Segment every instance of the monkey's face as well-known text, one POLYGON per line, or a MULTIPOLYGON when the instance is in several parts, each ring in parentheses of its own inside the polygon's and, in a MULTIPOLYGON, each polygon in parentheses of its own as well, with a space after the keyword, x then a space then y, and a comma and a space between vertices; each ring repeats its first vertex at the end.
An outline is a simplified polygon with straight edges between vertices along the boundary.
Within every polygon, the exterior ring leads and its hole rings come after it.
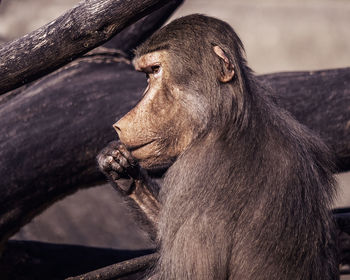
POLYGON ((146 54, 134 60, 135 69, 146 73, 148 85, 140 102, 114 125, 120 139, 128 148, 134 157, 139 160, 140 165, 145 168, 151 168, 162 167, 171 164, 173 160, 187 148, 193 137, 193 124, 188 112, 183 104, 185 94, 173 81, 171 75, 171 64, 177 62, 172 62, 167 51, 163 50, 146 54))

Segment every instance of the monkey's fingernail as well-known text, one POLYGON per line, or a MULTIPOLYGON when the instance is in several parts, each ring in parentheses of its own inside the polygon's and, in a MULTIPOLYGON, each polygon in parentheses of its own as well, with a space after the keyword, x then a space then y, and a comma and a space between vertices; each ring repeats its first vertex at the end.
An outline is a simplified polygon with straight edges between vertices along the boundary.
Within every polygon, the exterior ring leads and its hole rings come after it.
POLYGON ((112 162, 111 165, 112 169, 119 171, 117 172, 122 172, 123 170, 123 169, 118 163, 114 162, 112 162))
POLYGON ((112 156, 107 156, 105 159, 105 163, 108 164, 109 164, 114 160, 112 156))
POLYGON ((111 154, 113 157, 116 157, 120 155, 120 154, 119 150, 113 150, 111 154))

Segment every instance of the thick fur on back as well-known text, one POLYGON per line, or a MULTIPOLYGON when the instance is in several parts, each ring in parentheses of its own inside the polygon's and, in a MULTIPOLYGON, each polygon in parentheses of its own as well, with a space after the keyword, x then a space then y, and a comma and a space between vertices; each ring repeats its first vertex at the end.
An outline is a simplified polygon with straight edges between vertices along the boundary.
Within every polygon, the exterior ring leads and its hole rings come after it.
POLYGON ((305 279, 326 280, 338 278, 334 226, 329 209, 335 192, 332 161, 327 148, 322 141, 275 104, 270 98, 271 93, 266 92, 259 87, 254 76, 246 65, 243 55, 243 47, 234 31, 225 22, 200 15, 192 15, 177 20, 159 31, 137 51, 141 54, 152 48, 167 48, 174 57, 181 57, 188 65, 174 65, 174 80, 196 98, 197 102, 183 105, 195 112, 192 121, 198 123, 196 136, 189 148, 181 154, 165 175, 164 184, 160 194, 163 207, 159 221, 158 235, 160 247, 160 259, 154 270, 155 279, 196 279, 200 280, 229 279, 241 280, 282 279, 300 280, 305 279), (219 45, 234 64, 236 77, 230 84, 220 84, 213 73, 219 66, 210 51, 213 45, 219 45), (191 59, 200 59, 195 66, 191 59))

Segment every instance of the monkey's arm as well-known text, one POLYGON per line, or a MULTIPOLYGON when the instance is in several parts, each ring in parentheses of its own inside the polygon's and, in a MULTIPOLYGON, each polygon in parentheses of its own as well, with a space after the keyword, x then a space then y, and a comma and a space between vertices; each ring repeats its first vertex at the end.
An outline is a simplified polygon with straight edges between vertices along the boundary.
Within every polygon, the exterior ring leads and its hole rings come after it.
POLYGON ((145 214, 150 221, 154 226, 157 224, 160 207, 160 204, 158 198, 158 193, 159 187, 157 183, 153 180, 147 175, 140 180, 134 180, 132 185, 133 189, 129 196, 141 209, 145 214), (156 189, 156 194, 154 193, 156 189))
POLYGON ((150 235, 153 240, 156 234, 156 227, 160 206, 158 198, 159 187, 157 183, 148 176, 146 170, 142 169, 132 157, 130 153, 120 141, 113 141, 106 146, 99 154, 97 158, 98 163, 101 170, 109 179, 113 187, 122 195, 125 200, 134 210, 134 215, 136 219, 141 225, 150 235))

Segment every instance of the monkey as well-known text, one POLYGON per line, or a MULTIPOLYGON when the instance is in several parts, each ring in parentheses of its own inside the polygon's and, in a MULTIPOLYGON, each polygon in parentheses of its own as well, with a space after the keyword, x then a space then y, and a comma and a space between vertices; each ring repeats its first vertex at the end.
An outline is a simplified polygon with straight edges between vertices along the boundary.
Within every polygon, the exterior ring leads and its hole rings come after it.
POLYGON ((308 279, 322 280, 339 279, 335 227, 329 208, 336 193, 335 181, 332 175, 334 170, 333 157, 329 150, 319 137, 298 122, 275 101, 275 95, 258 82, 246 61, 243 44, 230 25, 218 19, 198 14, 178 18, 160 29, 135 50, 133 62, 136 70, 146 73, 148 85, 136 106, 113 125, 119 137, 119 141, 111 143, 97 156, 100 168, 143 218, 157 245, 159 258, 148 276, 152 279, 199 279, 203 280, 226 279, 234 280, 291 279, 295 280, 308 279), (163 176, 163 184, 159 186, 153 182, 150 173, 160 168, 168 168, 163 176), (122 178, 129 178, 132 183, 123 190, 119 183, 122 178))

